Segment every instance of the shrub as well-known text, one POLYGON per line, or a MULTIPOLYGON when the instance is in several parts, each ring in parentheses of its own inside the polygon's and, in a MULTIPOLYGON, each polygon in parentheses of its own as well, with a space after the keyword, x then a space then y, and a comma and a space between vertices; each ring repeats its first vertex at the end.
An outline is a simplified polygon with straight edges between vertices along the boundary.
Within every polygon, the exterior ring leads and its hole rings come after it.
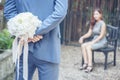
POLYGON ((12 48, 12 44, 13 40, 10 35, 7 29, 5 29, 1 31, 0 34, 0 49, 4 50, 7 49, 11 49, 12 48))

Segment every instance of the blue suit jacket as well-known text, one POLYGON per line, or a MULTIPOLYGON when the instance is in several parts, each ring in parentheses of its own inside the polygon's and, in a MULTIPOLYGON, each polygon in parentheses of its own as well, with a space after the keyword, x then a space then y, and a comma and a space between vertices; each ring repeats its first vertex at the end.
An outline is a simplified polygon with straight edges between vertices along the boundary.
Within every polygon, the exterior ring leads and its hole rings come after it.
POLYGON ((60 61, 60 32, 59 25, 60 23, 64 18, 67 12, 68 4, 68 0, 6 0, 6 2, 4 8, 4 15, 8 20, 18 14, 22 12, 30 12, 39 17, 39 19, 43 21, 42 26, 36 30, 36 35, 41 34, 39 35, 43 35, 43 39, 35 43, 29 43, 29 51, 32 52, 35 57, 41 60, 47 61, 55 63, 59 63, 60 61))

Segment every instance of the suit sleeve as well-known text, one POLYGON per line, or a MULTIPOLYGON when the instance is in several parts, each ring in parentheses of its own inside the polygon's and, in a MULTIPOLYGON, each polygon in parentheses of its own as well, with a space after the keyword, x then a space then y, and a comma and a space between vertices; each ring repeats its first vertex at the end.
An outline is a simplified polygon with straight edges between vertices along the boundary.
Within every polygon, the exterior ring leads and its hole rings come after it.
POLYGON ((17 13, 16 5, 14 0, 7 0, 5 1, 4 10, 4 15, 7 20, 8 20, 18 14, 17 13))
POLYGON ((55 27, 59 25, 62 20, 63 20, 66 15, 68 6, 68 0, 56 0, 55 3, 54 10, 52 14, 50 15, 43 21, 42 26, 39 27, 36 31, 36 35, 42 34, 40 35, 42 35, 47 33, 54 29, 55 27))

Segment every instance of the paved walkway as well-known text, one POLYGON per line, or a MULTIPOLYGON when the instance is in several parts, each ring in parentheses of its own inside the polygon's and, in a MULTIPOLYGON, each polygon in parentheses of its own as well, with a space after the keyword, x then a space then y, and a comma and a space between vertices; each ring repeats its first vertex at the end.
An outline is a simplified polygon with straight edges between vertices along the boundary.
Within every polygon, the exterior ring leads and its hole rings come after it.
MULTIPOLYGON (((96 65, 95 63, 93 72, 89 73, 85 73, 84 71, 80 71, 79 68, 79 67, 81 63, 81 52, 79 47, 69 46, 62 46, 62 54, 61 58, 60 71, 60 76, 59 80, 120 80, 120 51, 117 51, 117 65, 115 67, 111 64, 109 65, 107 70, 104 70, 104 65, 103 67, 104 59, 104 55, 99 53, 96 53, 95 55, 95 59, 96 65)), ((34 76, 34 79, 32 80, 38 80, 37 77, 37 70, 34 76)), ((111 61, 113 56, 112 54, 109 55, 109 60, 107 61, 111 61)))

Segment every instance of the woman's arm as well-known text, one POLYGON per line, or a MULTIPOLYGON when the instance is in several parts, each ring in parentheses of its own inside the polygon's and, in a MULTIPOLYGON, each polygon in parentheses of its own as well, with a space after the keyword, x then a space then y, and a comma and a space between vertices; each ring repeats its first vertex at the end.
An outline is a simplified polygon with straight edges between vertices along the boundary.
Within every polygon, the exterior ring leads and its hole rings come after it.
POLYGON ((85 35, 84 34, 81 38, 85 39, 90 37, 92 34, 92 29, 90 27, 88 31, 85 35))
POLYGON ((106 34, 106 24, 104 22, 101 28, 101 31, 99 37, 92 41, 92 43, 95 43, 101 40, 106 34))
POLYGON ((41 35, 45 34, 49 32, 59 25, 60 23, 64 18, 67 13, 68 4, 68 0, 55 0, 55 4, 53 13, 46 18, 43 22, 41 27, 36 31, 36 35, 42 34, 41 35))
POLYGON ((89 38, 92 34, 92 28, 90 27, 87 33, 84 35, 79 39, 79 43, 82 44, 84 40, 84 39, 89 38))
POLYGON ((5 1, 4 10, 4 15, 7 20, 8 20, 16 15, 17 15, 17 13, 16 4, 14 0, 7 0, 5 1))

